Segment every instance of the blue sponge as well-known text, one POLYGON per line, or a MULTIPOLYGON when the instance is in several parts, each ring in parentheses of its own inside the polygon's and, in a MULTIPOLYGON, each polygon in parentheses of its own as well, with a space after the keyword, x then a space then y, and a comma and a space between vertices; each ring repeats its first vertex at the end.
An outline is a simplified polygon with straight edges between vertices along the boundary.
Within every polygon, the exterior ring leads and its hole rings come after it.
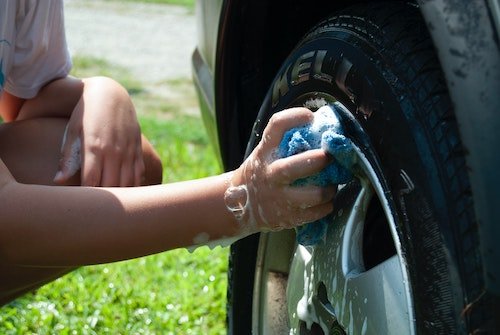
MULTIPOLYGON (((352 141, 343 135, 343 130, 336 114, 335 109, 342 108, 335 105, 323 106, 314 113, 314 121, 308 125, 292 129, 286 132, 278 148, 278 156, 281 158, 297 154, 312 149, 322 148, 327 152, 332 155, 335 160, 318 174, 307 178, 295 181, 295 185, 312 185, 323 186, 341 184, 345 184, 353 178, 352 169, 357 159, 352 141)), ((331 220, 331 216, 319 220, 297 228, 297 242, 306 246, 316 245, 325 239, 328 222, 331 220)))

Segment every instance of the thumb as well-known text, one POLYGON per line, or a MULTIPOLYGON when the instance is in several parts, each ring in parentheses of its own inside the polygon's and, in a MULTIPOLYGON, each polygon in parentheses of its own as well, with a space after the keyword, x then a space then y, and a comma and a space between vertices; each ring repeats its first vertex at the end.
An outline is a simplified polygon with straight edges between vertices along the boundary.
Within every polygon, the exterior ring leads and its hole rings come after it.
POLYGON ((62 183, 66 181, 81 169, 81 141, 80 137, 76 136, 71 136, 68 130, 68 126, 66 128, 61 149, 62 156, 59 163, 59 168, 54 178, 54 183, 62 183))

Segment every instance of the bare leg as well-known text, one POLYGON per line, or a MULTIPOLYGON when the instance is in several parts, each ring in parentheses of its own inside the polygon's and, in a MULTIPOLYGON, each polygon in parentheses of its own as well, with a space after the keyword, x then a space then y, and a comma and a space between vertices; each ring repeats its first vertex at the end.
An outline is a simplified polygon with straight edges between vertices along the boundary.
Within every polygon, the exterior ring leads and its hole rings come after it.
MULTIPOLYGON (((18 182, 33 184, 54 185, 53 179, 57 170, 60 156, 60 148, 67 120, 59 118, 45 118, 41 119, 33 119, 0 125, 0 156, 18 182)), ((29 291, 39 287, 73 270, 73 268, 51 267, 25 267, 0 264, 0 306, 29 291)), ((162 172, 162 166, 159 158, 150 143, 143 136, 143 151, 146 169, 145 184, 161 184, 162 172)), ((80 176, 76 176, 69 181, 67 185, 80 185, 80 176)))
MULTIPOLYGON (((67 120, 60 118, 40 118, 4 124, 0 126, 0 156, 15 178, 22 183, 50 185, 55 185, 53 181, 60 157, 60 149, 67 120)), ((161 183, 162 173, 162 166, 160 160, 149 141, 143 136, 142 144, 146 171, 144 185, 156 184, 161 183)), ((80 179, 78 173, 66 185, 80 185, 80 179)))

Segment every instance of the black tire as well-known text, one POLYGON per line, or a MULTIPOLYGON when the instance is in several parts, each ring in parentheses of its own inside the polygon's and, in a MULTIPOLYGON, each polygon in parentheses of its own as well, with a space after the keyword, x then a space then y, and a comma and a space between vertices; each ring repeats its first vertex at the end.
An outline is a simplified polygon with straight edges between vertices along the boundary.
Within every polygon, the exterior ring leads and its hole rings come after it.
MULTIPOLYGON (((383 181, 395 220, 404 258, 407 263, 414 307, 415 327, 418 334, 475 334, 486 330, 492 321, 486 298, 483 294, 483 274, 479 250, 477 226, 474 216, 473 205, 462 147, 453 110, 437 57, 419 10, 413 5, 393 3, 357 6, 336 14, 320 24, 305 37, 284 62, 263 103, 254 132, 260 134, 269 117, 275 112, 291 106, 303 104, 304 97, 315 95, 332 97, 344 105, 369 137, 367 153, 373 156, 373 165, 379 167, 377 172, 383 181), (415 186, 408 190, 408 179, 415 186), (406 172, 407 180, 401 177, 401 171, 406 172)), ((252 305, 254 272, 259 236, 253 236, 233 244, 231 251, 228 303, 229 333, 239 335, 252 333, 252 305)), ((249 150, 256 145, 259 135, 249 140, 249 150)), ((364 238, 377 241, 377 231, 364 238)))

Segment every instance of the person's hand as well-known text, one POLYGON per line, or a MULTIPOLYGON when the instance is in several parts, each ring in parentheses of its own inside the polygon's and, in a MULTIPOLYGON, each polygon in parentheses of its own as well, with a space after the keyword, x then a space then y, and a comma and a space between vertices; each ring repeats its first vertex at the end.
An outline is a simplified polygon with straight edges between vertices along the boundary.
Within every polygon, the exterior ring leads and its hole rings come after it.
POLYGON ((286 158, 276 159, 275 152, 285 132, 291 128, 306 124, 312 121, 314 113, 304 108, 292 108, 273 115, 264 131, 262 140, 245 161, 232 175, 229 187, 225 195, 226 204, 229 210, 233 212, 242 225, 243 232, 272 231, 295 227, 307 223, 315 221, 329 214, 333 209, 332 200, 337 189, 333 186, 324 188, 313 186, 295 186, 291 185, 295 180, 310 176, 321 171, 332 159, 323 149, 311 150, 286 158))
POLYGON ((81 185, 86 186, 139 186, 143 178, 145 169, 142 155, 140 127, 137 121, 134 107, 126 90, 120 85, 111 79, 102 77, 95 77, 84 80, 84 88, 82 96, 78 102, 69 120, 61 151, 62 155, 59 170, 53 180, 57 183, 63 183, 81 169, 81 185))

